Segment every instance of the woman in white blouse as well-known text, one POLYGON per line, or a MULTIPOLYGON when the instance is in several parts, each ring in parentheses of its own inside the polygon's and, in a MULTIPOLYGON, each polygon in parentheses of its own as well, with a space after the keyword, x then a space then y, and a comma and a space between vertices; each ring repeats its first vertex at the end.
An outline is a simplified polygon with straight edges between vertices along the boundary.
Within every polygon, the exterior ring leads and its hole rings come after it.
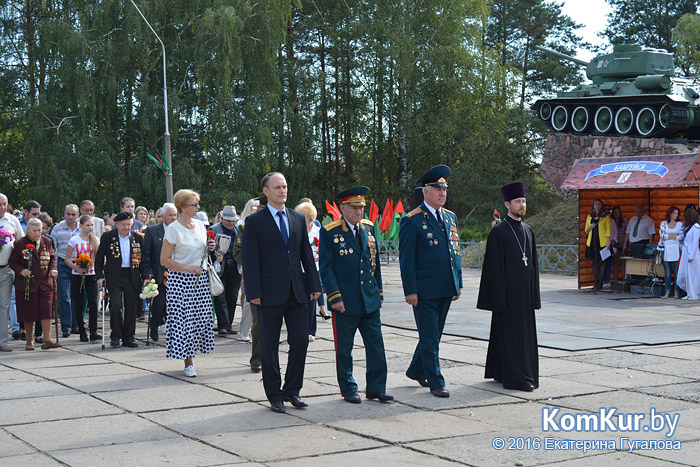
POLYGON ((663 262, 665 275, 664 278, 666 293, 663 298, 670 298, 675 284, 675 298, 679 298, 680 290, 677 283, 678 269, 678 263, 680 256, 681 241, 683 236, 683 223, 678 220, 680 212, 679 208, 675 206, 671 206, 667 211, 665 220, 661 224, 659 229, 660 237, 660 241, 659 248, 663 257, 663 262))
POLYGON ((207 353, 214 349, 214 335, 212 317, 212 301, 206 267, 207 251, 214 251, 215 244, 213 240, 207 240, 207 234, 203 223, 195 218, 199 208, 199 194, 190 190, 179 190, 175 195, 173 200, 180 217, 166 228, 161 255, 161 263, 168 271, 166 282, 166 302, 167 330, 166 357, 184 360, 186 377, 196 377, 193 361, 196 352, 207 353))

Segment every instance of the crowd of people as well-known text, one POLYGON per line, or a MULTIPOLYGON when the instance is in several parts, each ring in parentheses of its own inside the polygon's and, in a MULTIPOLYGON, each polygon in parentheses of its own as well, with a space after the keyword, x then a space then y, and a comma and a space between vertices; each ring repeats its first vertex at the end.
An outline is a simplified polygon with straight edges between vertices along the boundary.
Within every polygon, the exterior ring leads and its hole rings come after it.
MULTIPOLYGON (((380 319, 383 291, 379 250, 373 224, 364 218, 368 187, 352 187, 336 195, 341 217, 321 227, 312 200, 303 197, 294 210, 287 207, 287 184, 284 175, 273 171, 261 179, 262 196, 249 200, 240 214, 233 206, 225 206, 210 225, 208 214, 200 210, 200 195, 192 190, 180 190, 155 213, 124 197, 118 213, 95 218, 93 201, 66 205, 62 221, 55 225, 36 200, 25 203, 23 215, 14 216, 7 198, 0 193, 0 331, 11 325, 12 338, 25 340, 25 350, 34 350, 35 343, 48 350, 60 345, 51 338, 51 318, 57 319, 64 339, 75 333, 84 342, 102 339, 97 326, 98 303, 109 303, 110 347, 137 348, 135 326, 147 307, 149 320, 148 338, 158 342, 160 325, 166 324, 165 357, 183 361, 185 376, 196 377, 195 356, 213 351, 216 335, 238 334, 233 328, 236 307, 241 303, 240 340, 251 342, 250 371, 262 373, 263 387, 273 413, 285 412, 285 401, 299 409, 309 405, 300 397, 308 345, 315 340, 317 315, 332 319, 338 384, 343 400, 353 404, 362 402, 353 375, 352 349, 359 330, 366 354, 366 398, 383 402, 394 400, 386 391, 387 366, 380 319), (289 351, 284 379, 280 373, 279 348, 282 323, 286 326, 289 351), (157 291, 150 304, 144 300, 157 291)), ((494 223, 487 242, 477 308, 493 311, 485 374, 507 388, 531 392, 540 386, 535 311, 541 307, 537 249, 532 229, 522 221, 526 211, 525 187, 520 181, 500 187, 507 215, 494 212, 494 223)), ((450 304, 461 297, 462 288, 462 257, 457 216, 445 208, 450 168, 444 165, 433 167, 417 180, 417 206, 401 220, 399 258, 405 302, 413 308, 419 340, 405 375, 437 397, 451 396, 440 368, 439 347, 450 304)), ((587 256, 594 262, 595 290, 602 287, 628 246, 650 244, 655 234, 655 225, 639 205, 633 218, 626 220, 619 206, 611 209, 596 199, 586 222, 587 256)), ((696 260, 700 232, 696 207, 688 205, 681 220, 680 209, 671 206, 659 228, 659 249, 666 273, 666 298, 685 291, 690 299, 698 299, 700 288, 700 260, 696 260)), ((7 345, 9 333, 0 332, 0 351, 12 351, 7 345)))
POLYGON ((700 261, 694 261, 700 252, 699 248, 700 232, 700 215, 694 204, 687 205, 681 217, 681 208, 674 206, 669 206, 658 228, 658 243, 654 243, 657 232, 653 219, 646 214, 643 204, 635 205, 635 214, 630 219, 626 219, 619 206, 606 206, 601 199, 595 199, 585 223, 586 245, 586 257, 592 261, 594 280, 593 289, 595 293, 610 283, 611 276, 616 279, 619 277, 622 261, 627 256, 645 257, 663 264, 665 293, 664 298, 700 300, 700 261), (648 251, 648 245, 654 245, 654 251, 648 251))

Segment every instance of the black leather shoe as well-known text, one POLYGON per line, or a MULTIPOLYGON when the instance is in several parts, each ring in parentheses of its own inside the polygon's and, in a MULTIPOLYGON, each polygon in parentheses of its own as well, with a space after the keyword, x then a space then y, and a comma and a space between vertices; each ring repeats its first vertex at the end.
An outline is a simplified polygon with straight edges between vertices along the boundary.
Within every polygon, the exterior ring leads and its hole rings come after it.
POLYGON ((444 398, 448 398, 449 396, 449 392, 444 385, 443 386, 432 389, 431 388, 431 393, 436 397, 444 398))
POLYGON ((261 365, 251 365, 250 367, 252 372, 258 373, 261 372, 261 365))
POLYGON ((20 340, 26 341, 26 333, 25 331, 21 331, 20 334, 20 340))
POLYGON ((159 340, 159 333, 157 329, 150 331, 150 337, 153 342, 158 342, 159 340))
POLYGON ((123 346, 129 348, 138 348, 139 346, 139 344, 133 341, 128 343, 123 343, 123 346))
POLYGON ((354 392, 344 396, 344 400, 347 402, 355 404, 359 404, 361 403, 361 399, 358 393, 354 392))
POLYGON ((15 340, 19 340, 20 338, 20 333, 19 331, 16 331, 12 332, 12 338, 15 340))
POLYGON ((298 396, 294 395, 296 396, 285 396, 284 399, 285 402, 290 402, 294 408, 303 408, 308 407, 308 404, 304 401, 298 396))
POLYGON ((102 336, 96 333, 91 333, 89 337, 89 339, 92 343, 92 341, 97 341, 101 339, 102 337, 102 336))
POLYGON ((394 397, 391 395, 384 393, 369 393, 365 395, 367 399, 372 400, 376 399, 380 401, 380 402, 384 402, 393 401, 394 397))
POLYGON ((36 344, 43 344, 43 337, 36 336, 34 340, 36 344))
POLYGON ((522 391, 526 391, 529 392, 534 391, 535 387, 529 382, 524 382, 526 383, 522 383, 517 389, 522 391))
POLYGON ((429 387, 429 384, 427 380, 423 379, 419 379, 411 378, 418 382, 420 386, 425 387, 429 387))
POLYGON ((119 348, 121 345, 119 341, 120 340, 113 340, 110 342, 110 346, 114 348, 119 348))
POLYGON ((138 314, 137 317, 138 320, 143 321, 145 320, 145 315, 143 314, 138 314))
POLYGON ((274 401, 276 402, 271 402, 271 406, 270 407, 273 412, 278 413, 285 413, 285 407, 283 401, 274 401))
POLYGON ((80 334, 80 332, 78 328, 74 329, 72 329, 71 332, 71 334, 80 334))
POLYGON ((83 332, 80 335, 80 341, 83 342, 88 342, 89 340, 87 333, 83 332))

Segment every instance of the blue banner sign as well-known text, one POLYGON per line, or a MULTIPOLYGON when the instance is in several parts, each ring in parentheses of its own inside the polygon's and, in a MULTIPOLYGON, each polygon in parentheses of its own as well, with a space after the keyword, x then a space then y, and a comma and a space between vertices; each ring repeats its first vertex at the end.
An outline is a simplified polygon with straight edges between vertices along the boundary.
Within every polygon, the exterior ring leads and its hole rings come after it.
POLYGON ((663 164, 663 162, 639 161, 624 161, 626 162, 621 162, 606 164, 602 165, 598 168, 589 172, 585 178, 586 180, 592 177, 613 172, 631 172, 642 171, 660 176, 662 178, 670 171, 663 164))

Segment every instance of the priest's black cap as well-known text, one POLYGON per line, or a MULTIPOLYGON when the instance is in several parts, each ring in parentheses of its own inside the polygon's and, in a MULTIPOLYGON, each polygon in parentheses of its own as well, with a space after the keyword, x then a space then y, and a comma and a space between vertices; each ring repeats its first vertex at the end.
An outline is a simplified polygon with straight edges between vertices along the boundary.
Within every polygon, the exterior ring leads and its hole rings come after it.
POLYGON ((501 191, 504 201, 507 202, 517 198, 526 198, 524 183, 522 182, 514 182, 509 184, 508 184, 501 187, 501 191))
POLYGON ((335 200, 339 201, 340 203, 349 205, 354 206, 366 206, 365 198, 370 191, 368 187, 364 186, 357 186, 345 190, 339 193, 335 196, 335 200))
POLYGON ((117 222, 133 218, 133 216, 131 213, 127 212, 120 212, 115 216, 114 221, 117 222))
POLYGON ((440 187, 447 187, 447 179, 451 174, 451 169, 445 165, 438 165, 431 168, 427 171, 417 180, 416 185, 423 187, 427 186, 440 187))

